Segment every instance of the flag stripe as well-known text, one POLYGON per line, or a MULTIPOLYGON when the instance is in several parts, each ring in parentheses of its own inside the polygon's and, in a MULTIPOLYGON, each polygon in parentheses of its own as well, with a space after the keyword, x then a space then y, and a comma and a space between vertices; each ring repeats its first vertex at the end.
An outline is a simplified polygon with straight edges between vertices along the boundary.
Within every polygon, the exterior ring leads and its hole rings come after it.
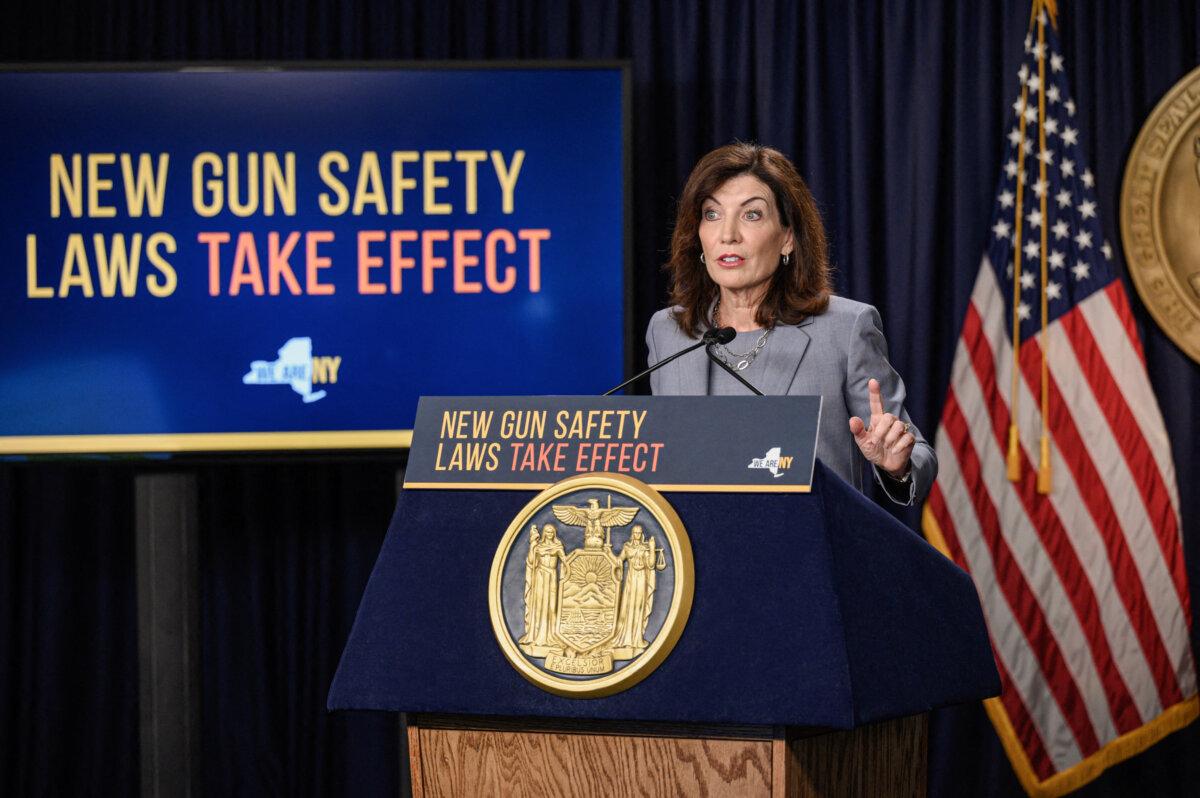
POLYGON ((997 670, 1001 681, 1002 697, 1001 702, 1028 757, 1033 771, 1043 780, 1052 776, 1056 768, 1047 753, 1042 740, 1035 729, 1024 703, 1018 698, 1019 693, 1010 674, 1002 662, 997 661, 997 670), (1010 695, 1013 700, 1005 700, 1010 695))
MULTIPOLYGON (((1085 697, 1109 697, 1112 705, 1102 700, 1089 700, 1084 706, 1098 739, 1107 740, 1118 735, 1113 720, 1132 705, 1132 698, 1118 672, 1114 669, 1108 644, 1094 624, 1083 620, 1096 617, 1095 597, 1079 569, 1068 546, 1049 546, 1046 530, 1058 531, 1057 538, 1061 540, 1061 526, 1048 504, 1031 502, 1031 496, 1036 496, 1036 476, 1025 451, 1021 452, 1022 480, 1015 485, 1005 480, 1004 431, 989 436, 982 410, 987 407, 976 381, 968 378, 957 382, 959 404, 976 412, 968 421, 975 448, 983 464, 987 491, 999 504, 1001 528, 1029 589, 1046 615, 1055 644, 1062 650, 1073 683, 1085 697)), ((964 326, 964 343, 971 336, 964 326)), ((1035 647, 1044 642, 1034 638, 1035 647)))
POLYGON ((1170 444, 1164 422, 1143 364, 1144 355, 1135 331, 1131 339, 1128 326, 1133 324, 1123 286, 1119 280, 1114 280, 1102 294, 1096 294, 1080 303, 1079 307, 1095 340, 1099 350, 1148 444, 1168 493, 1171 505, 1177 509, 1179 503, 1174 466, 1170 454, 1170 444))
POLYGON ((1081 316, 1071 313, 1060 320, 1072 345, 1081 368, 1120 447, 1134 477, 1134 482, 1151 517, 1151 524, 1156 533, 1161 551, 1181 606, 1189 613, 1187 579, 1179 540, 1176 513, 1146 440, 1140 433, 1127 404, 1100 353, 1090 329, 1081 316))
POLYGON ((979 591, 1002 684, 1001 703, 1035 771, 1044 776, 1079 759, 1079 753, 1073 737, 1058 735, 1056 756, 1051 756, 1043 730, 1065 730, 1066 725, 1056 704, 1042 700, 1038 719, 1030 713, 1031 696, 1048 696, 1049 692, 1037 663, 1029 654, 1029 645, 1012 615, 1012 611, 997 585, 994 567, 979 529, 978 519, 971 510, 971 500, 958 468, 958 462, 945 434, 938 436, 939 477, 934 489, 943 500, 945 524, 942 529, 948 540, 957 539, 967 548, 961 549, 979 591))
MULTIPOLYGON (((992 412, 992 440, 987 440, 986 422, 978 418, 971 426, 976 448, 982 455, 993 447, 998 473, 991 477, 993 496, 1013 497, 1019 501, 1008 501, 1002 524, 1011 539, 1023 572, 1045 607, 1062 609, 1061 615, 1067 615, 1067 606, 1074 610, 1074 619, 1064 618, 1053 624, 1075 679, 1085 694, 1107 697, 1107 705, 1090 702, 1086 705, 1096 734, 1103 739, 1113 739, 1123 724, 1139 721, 1129 689, 1114 662, 1111 648, 1101 626, 1090 621, 1102 615, 1093 591, 1052 503, 1041 501, 1037 492, 1035 468, 1026 449, 1021 449, 1021 480, 1004 485, 1003 453, 1007 438, 1007 407, 996 390, 998 376, 992 350, 982 331, 982 321, 972 304, 963 322, 962 343, 970 354, 981 393, 975 394, 976 381, 966 377, 955 383, 965 407, 977 409, 980 416, 989 407, 992 412), (1054 572, 1046 572, 1043 566, 1047 558, 1054 572)), ((1022 403, 1026 413, 1033 414, 1036 406, 1028 397, 1022 403)), ((1037 441, 1031 435, 1023 440, 1029 446, 1037 441)), ((1007 385, 1010 380, 1001 378, 999 383, 1007 385)))
MULTIPOLYGON (((1079 452, 1080 468, 1086 468, 1086 476, 1080 477, 1081 483, 1092 486, 1086 493, 1088 502, 1106 505, 1112 509, 1113 517, 1104 519, 1101 525, 1117 579, 1115 586, 1125 600, 1134 629, 1155 675, 1154 683, 1162 708, 1171 705, 1182 697, 1182 686, 1177 676, 1181 657, 1190 660, 1185 617, 1173 591, 1147 589, 1149 585, 1169 585, 1170 577, 1158 546, 1146 508, 1132 487, 1133 477, 1094 395, 1087 387, 1087 378, 1075 358, 1064 327, 1055 327, 1050 332, 1049 350, 1054 369, 1073 390, 1065 397, 1056 382, 1051 385, 1070 412, 1066 413, 1080 428, 1079 443, 1070 448, 1079 452), (1132 564, 1132 569, 1124 561, 1127 553, 1132 564), (1154 638, 1162 643, 1161 649, 1153 643, 1154 638), (1160 669, 1165 666, 1172 672, 1164 674, 1160 669)), ((1055 428, 1056 436, 1066 432, 1055 428)))
MULTIPOLYGON (((1050 556, 1080 624, 1085 631, 1092 660, 1101 675, 1111 717, 1119 733, 1128 732, 1140 725, 1142 720, 1121 669, 1117 667, 1103 620, 1114 615, 1113 602, 1109 601, 1103 609, 1097 600, 1093 581, 1087 576, 1070 533, 1065 528, 1059 508, 1052 498, 1048 501, 1037 492, 1036 453, 1024 448, 1021 460, 1021 478, 1013 487, 1025 508, 1044 552, 1050 556)), ((1040 379, 1041 351, 1035 338, 1023 344, 1021 350, 1022 388, 1031 388, 1040 379)), ((1069 475, 1053 471, 1052 480, 1060 482, 1069 475)), ((1128 623, 1129 616, 1117 609, 1121 622, 1128 623)), ((1052 428, 1057 436, 1059 429, 1052 411, 1052 428)), ((1039 440, 1031 438, 1022 441, 1030 448, 1039 440)), ((1033 413, 1034 402, 1028 400, 1025 406, 1033 413)), ((1111 736, 1098 729, 1103 740, 1111 736)), ((1144 665, 1143 652, 1136 652, 1144 665)), ((1111 580, 1111 569, 1104 569, 1111 580)), ((1160 643, 1155 634, 1151 639, 1160 643)), ((1056 447, 1061 457, 1062 447, 1056 447)), ((1160 646, 1156 653, 1164 653, 1160 646)))
POLYGON ((929 507, 937 522, 949 552, 949 557, 961 568, 969 574, 970 570, 965 558, 962 546, 951 518, 939 485, 935 482, 928 497, 929 507))
MULTIPOLYGON (((1166 556, 1173 564, 1176 571, 1186 571, 1179 516, 1179 496, 1174 464, 1170 454, 1171 444, 1162 415, 1147 374, 1121 345, 1131 346, 1139 361, 1145 362, 1141 342, 1137 335, 1125 288, 1119 280, 1114 280, 1106 291, 1110 304, 1084 302, 1082 307, 1096 342, 1126 400, 1126 405, 1135 418, 1159 467, 1159 476, 1165 486, 1175 528, 1175 535, 1164 535, 1163 544, 1167 549, 1166 556), (1118 318, 1128 333, 1124 338, 1113 335, 1112 324, 1104 323, 1100 310, 1106 310, 1118 318), (1091 320, 1101 315, 1099 323, 1091 320)), ((1189 589, 1185 578, 1178 608, 1172 605, 1172 632, 1166 634, 1174 646, 1169 646, 1182 695, 1188 697, 1197 694, 1195 663, 1189 642, 1192 619, 1189 589), (1181 621, 1182 629, 1174 628, 1181 621)))
MULTIPOLYGON (((1090 393, 1067 405, 1057 381, 1051 376, 1049 394, 1055 458, 1051 501, 1063 508, 1064 526, 1082 560, 1088 564, 1089 579, 1101 597, 1101 621, 1105 632, 1114 647, 1116 659, 1135 699, 1142 722, 1157 715, 1164 705, 1161 685, 1174 680, 1161 669, 1172 666, 1136 561, 1121 530, 1121 522, 1106 487, 1109 482, 1099 475, 1077 423, 1084 425, 1094 455, 1103 458, 1107 450, 1115 450, 1115 444, 1105 431, 1095 432, 1096 418, 1085 405, 1090 393), (1126 633, 1132 626, 1135 636, 1126 633)), ((1063 352, 1065 341, 1060 343, 1061 328, 1054 326, 1049 330, 1049 350, 1055 362, 1052 372, 1063 376, 1068 384, 1079 386, 1080 382, 1072 379, 1072 355, 1063 352)), ((1022 362, 1026 380, 1032 380, 1041 353, 1035 346, 1022 362)), ((1118 715, 1117 724, 1122 732, 1130 730, 1118 715)))
MULTIPOLYGON (((1133 350, 1141 364, 1143 371, 1146 367, 1146 360, 1141 340, 1137 330, 1136 324, 1123 283, 1118 279, 1112 282, 1105 290, 1120 326, 1126 336, 1126 340, 1133 350)), ((1093 318, 1089 318, 1089 322, 1095 322, 1093 318)), ((1093 324, 1093 329, 1097 329, 1097 325, 1093 324)), ((1153 405, 1157 410, 1157 402, 1153 405)))
MULTIPOLYGON (((1013 616, 1027 639, 1037 651, 1037 662, 1045 678, 1046 686, 1067 726, 1075 747, 1086 757, 1098 749, 1099 743, 1082 695, 1050 624, 1002 532, 1002 523, 985 482, 986 471, 972 444, 966 419, 951 388, 948 393, 942 424, 958 457, 960 472, 979 521, 979 530, 992 556, 999 586, 1012 610, 1013 616)), ((1036 562, 1030 563, 1031 570, 1042 582, 1045 567, 1036 562)), ((1037 715, 1036 698, 1031 710, 1037 715)), ((989 463, 993 472, 996 463, 989 463)), ((1055 745, 1051 742, 1052 756, 1055 745)))

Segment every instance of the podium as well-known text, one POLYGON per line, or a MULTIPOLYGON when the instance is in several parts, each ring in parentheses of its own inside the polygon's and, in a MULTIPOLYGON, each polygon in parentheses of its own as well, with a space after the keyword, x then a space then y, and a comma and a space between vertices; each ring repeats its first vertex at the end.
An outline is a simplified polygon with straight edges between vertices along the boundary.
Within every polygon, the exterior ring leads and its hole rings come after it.
POLYGON ((545 692, 524 679, 505 659, 494 635, 488 611, 488 574, 499 537, 536 491, 403 491, 327 699, 329 709, 368 709, 406 713, 413 795, 923 795, 925 791, 925 713, 934 708, 997 695, 999 682, 975 589, 965 572, 817 462, 810 493, 664 493, 690 534, 695 566, 695 592, 690 618, 673 651, 647 678, 623 692, 599 698, 568 698, 545 692))

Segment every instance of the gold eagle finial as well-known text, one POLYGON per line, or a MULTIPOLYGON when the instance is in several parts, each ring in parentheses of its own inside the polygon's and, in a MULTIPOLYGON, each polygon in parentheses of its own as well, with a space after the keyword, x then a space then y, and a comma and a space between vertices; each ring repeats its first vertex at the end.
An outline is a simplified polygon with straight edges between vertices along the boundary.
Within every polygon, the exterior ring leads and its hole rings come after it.
POLYGON ((601 545, 601 540, 607 540, 606 530, 613 526, 622 526, 631 522, 638 512, 638 507, 612 507, 610 498, 610 507, 601 508, 598 499, 588 499, 587 506, 563 505, 552 505, 554 516, 562 523, 571 526, 580 526, 584 528, 585 546, 589 548, 601 545))

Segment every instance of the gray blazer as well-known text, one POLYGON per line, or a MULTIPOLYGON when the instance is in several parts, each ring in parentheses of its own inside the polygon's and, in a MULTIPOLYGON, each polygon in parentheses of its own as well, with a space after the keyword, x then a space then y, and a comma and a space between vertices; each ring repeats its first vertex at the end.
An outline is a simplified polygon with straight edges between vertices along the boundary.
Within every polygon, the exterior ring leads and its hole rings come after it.
MULTIPOLYGON (((861 491, 863 464, 867 464, 847 426, 851 415, 870 420, 867 380, 873 377, 879 381, 885 409, 911 424, 904 402, 907 393, 902 380, 889 362, 879 314, 873 306, 834 296, 825 314, 809 317, 794 326, 777 326, 759 358, 765 358, 765 370, 757 386, 765 395, 821 395, 823 399, 816 454, 826 466, 861 491)), ((914 425, 915 445, 911 454, 912 470, 909 482, 898 482, 872 466, 876 479, 893 502, 910 505, 922 500, 938 475, 936 453, 914 425)), ((672 362, 651 375, 652 393, 660 395, 705 395, 708 389, 709 361, 702 348, 672 362)), ((672 309, 662 309, 651 318, 646 337, 651 365, 696 341, 685 336, 671 316, 672 309)))

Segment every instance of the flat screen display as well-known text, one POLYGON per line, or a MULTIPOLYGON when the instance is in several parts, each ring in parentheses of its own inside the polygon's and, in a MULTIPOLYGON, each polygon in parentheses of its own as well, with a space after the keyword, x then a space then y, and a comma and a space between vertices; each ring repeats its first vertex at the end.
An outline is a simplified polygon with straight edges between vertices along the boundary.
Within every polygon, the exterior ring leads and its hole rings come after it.
POLYGON ((621 381, 624 365, 626 126, 622 66, 437 68, 16 71, 0 73, 0 106, 6 110, 0 161, 0 453, 395 447, 408 445, 418 397, 424 394, 595 394, 621 381))

